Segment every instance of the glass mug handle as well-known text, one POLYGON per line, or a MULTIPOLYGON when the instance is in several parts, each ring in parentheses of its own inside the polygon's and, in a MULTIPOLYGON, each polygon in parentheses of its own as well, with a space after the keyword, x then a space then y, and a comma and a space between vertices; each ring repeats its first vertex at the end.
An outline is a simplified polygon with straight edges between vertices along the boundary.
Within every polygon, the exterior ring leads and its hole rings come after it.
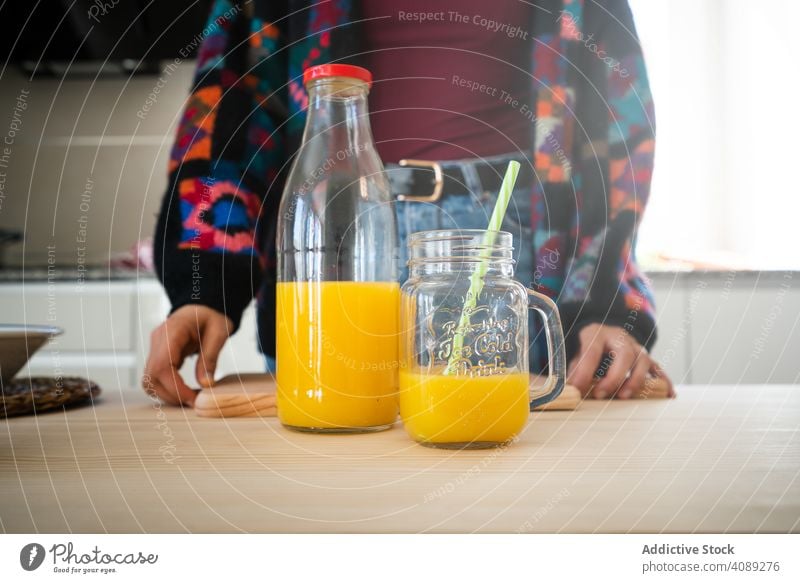
POLYGON ((540 293, 527 289, 529 296, 529 308, 539 313, 544 322, 548 353, 548 378, 543 393, 537 392, 536 396, 531 395, 530 407, 531 411, 536 407, 552 401, 560 395, 565 385, 566 379, 566 358, 563 331, 557 306, 549 297, 540 293))

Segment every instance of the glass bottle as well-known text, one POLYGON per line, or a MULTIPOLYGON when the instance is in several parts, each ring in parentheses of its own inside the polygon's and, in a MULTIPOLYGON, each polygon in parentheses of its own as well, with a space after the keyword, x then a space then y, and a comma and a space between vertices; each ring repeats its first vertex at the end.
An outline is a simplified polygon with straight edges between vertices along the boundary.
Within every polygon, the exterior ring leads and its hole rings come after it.
POLYGON ((397 418, 399 286, 397 282, 397 230, 387 177, 371 136, 367 101, 372 74, 359 66, 327 64, 308 69, 304 75, 309 102, 302 143, 289 173, 281 201, 278 220, 277 353, 278 415, 285 427, 312 432, 358 432, 388 429, 397 418))

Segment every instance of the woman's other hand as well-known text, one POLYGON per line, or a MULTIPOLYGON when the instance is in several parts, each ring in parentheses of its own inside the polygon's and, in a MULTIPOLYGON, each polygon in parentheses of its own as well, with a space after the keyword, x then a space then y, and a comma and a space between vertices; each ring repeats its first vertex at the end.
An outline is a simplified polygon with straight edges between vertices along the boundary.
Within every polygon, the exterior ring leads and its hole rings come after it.
POLYGON ((643 387, 647 376, 656 376, 666 380, 669 386, 668 396, 672 398, 675 394, 672 382, 663 370, 651 357, 647 350, 636 341, 627 331, 620 327, 600 324, 588 324, 579 331, 580 348, 569 364, 568 373, 568 382, 579 389, 583 395, 601 399, 612 397, 623 399, 631 398, 643 387))
POLYGON ((219 355, 233 328, 233 322, 220 312, 206 306, 189 304, 177 309, 159 326, 152 332, 150 350, 141 384, 147 393, 173 405, 193 405, 197 392, 189 387, 181 377, 179 371, 186 357, 195 354, 199 354, 195 373, 198 383, 205 387, 213 385, 214 373, 219 355))

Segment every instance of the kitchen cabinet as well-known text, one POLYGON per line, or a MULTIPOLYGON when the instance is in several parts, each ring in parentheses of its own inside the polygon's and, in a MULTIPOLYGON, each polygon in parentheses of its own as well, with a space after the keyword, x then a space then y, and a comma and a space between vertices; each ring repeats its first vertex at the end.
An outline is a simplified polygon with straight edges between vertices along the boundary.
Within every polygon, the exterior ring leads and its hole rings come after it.
POLYGON ((782 274, 732 273, 727 278, 706 281, 707 285, 702 286, 703 279, 695 279, 692 285, 696 291, 696 303, 692 319, 689 372, 692 382, 723 384, 756 383, 798 383, 800 376, 800 274, 787 272, 782 274))
MULTIPOLYGON (((8 281, 0 283, 0 322, 20 324, 47 324, 61 327, 65 333, 54 338, 34 356, 20 375, 79 376, 92 379, 106 391, 138 390, 150 343, 150 333, 169 313, 170 304, 159 283, 154 278, 145 276, 138 279, 105 281, 87 281, 80 285, 73 280, 21 282, 8 281)), ((218 367, 219 376, 240 372, 264 372, 264 359, 257 351, 255 311, 252 305, 245 314, 240 331, 231 338, 220 356, 218 367)), ((195 358, 190 358, 181 371, 193 382, 195 358)))
POLYGON ((655 299, 657 322, 657 339, 653 354, 660 364, 670 375, 675 384, 681 384, 689 382, 688 375, 688 365, 691 356, 689 343, 691 322, 690 316, 687 312, 687 293, 685 279, 681 273, 660 274, 652 279, 655 299))
POLYGON ((136 287, 132 284, 115 282, 78 284, 71 282, 61 282, 49 284, 44 281, 10 286, 0 286, 1 319, 15 323, 55 325, 62 328, 64 333, 51 341, 46 349, 52 352, 102 352, 125 353, 133 350, 134 340, 132 312, 136 287))
POLYGON ((706 272, 650 273, 655 295, 659 334, 653 353, 678 384, 797 383, 800 378, 800 363, 796 360, 800 350, 800 273, 789 271, 710 271, 706 272))
POLYGON ((88 281, 78 285, 75 280, 63 281, 5 282, 0 285, 0 322, 22 324, 45 324, 59 326, 65 331, 62 335, 55 337, 34 356, 20 374, 52 376, 78 376, 90 378, 101 385, 105 391, 126 390, 138 384, 147 348, 149 329, 164 316, 167 308, 160 286, 151 277, 138 280, 88 281))
MULTIPOLYGON (((797 383, 800 373, 796 357, 800 352, 800 272, 662 272, 650 274, 655 294, 659 333, 653 355, 679 384, 797 383)), ((106 390, 120 391, 138 387, 149 347, 151 330, 159 324, 169 312, 169 303, 159 283, 153 277, 108 281, 87 281, 80 287, 73 281, 0 282, 0 323, 54 324, 64 328, 65 333, 44 347, 32 360, 27 370, 31 374, 54 375, 76 375, 92 378, 106 390)), ((218 361, 217 376, 248 372, 264 372, 265 363, 257 349, 255 305, 251 304, 245 311, 240 328, 225 346, 218 361)), ((185 377, 194 385, 195 358, 189 358, 182 369, 185 377)))

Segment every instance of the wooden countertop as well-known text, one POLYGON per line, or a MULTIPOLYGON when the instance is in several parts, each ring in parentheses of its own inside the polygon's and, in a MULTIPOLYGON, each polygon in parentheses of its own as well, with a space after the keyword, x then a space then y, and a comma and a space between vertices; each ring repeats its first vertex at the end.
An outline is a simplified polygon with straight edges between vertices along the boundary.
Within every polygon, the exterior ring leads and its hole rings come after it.
POLYGON ((159 406, 135 390, 82 409, 0 422, 0 529, 5 532, 467 532, 711 532, 800 532, 800 386, 685 386, 673 401, 584 402, 576 412, 536 412, 518 442, 502 450, 458 452, 429 449, 410 442, 401 426, 377 435, 319 436, 288 432, 274 419, 202 419, 191 411, 159 406))

